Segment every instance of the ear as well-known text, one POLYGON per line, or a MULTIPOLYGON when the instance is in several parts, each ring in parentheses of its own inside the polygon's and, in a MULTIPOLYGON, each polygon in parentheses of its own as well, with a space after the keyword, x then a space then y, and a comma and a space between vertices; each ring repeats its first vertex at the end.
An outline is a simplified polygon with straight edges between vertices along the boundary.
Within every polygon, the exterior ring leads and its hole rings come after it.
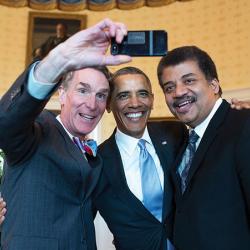
POLYGON ((211 82, 211 86, 215 94, 218 94, 219 92, 220 87, 219 82, 217 79, 213 79, 211 82))
POLYGON ((66 91, 65 90, 61 85, 58 90, 59 97, 59 101, 61 105, 62 106, 65 102, 66 91))
POLYGON ((111 113, 111 97, 109 93, 109 96, 107 100, 106 109, 107 112, 110 113, 111 113))

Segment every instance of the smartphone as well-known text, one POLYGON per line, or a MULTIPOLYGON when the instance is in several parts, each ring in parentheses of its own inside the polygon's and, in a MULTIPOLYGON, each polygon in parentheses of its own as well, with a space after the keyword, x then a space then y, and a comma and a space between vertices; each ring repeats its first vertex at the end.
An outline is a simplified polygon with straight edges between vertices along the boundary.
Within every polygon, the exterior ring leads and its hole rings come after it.
POLYGON ((111 53, 112 55, 116 55, 120 54, 132 56, 162 56, 166 55, 168 47, 167 46, 167 32, 164 30, 145 30, 143 31, 128 31, 127 36, 123 39, 122 43, 118 44, 113 38, 111 41, 111 53))

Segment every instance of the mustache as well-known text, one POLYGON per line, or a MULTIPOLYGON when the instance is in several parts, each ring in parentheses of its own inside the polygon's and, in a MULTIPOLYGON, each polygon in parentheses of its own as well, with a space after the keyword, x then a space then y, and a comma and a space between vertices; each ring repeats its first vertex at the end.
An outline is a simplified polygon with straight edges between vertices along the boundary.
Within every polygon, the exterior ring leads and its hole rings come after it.
POLYGON ((178 97, 174 100, 173 105, 173 107, 178 107, 182 104, 186 102, 192 103, 196 101, 197 100, 196 96, 181 96, 183 97, 178 97))

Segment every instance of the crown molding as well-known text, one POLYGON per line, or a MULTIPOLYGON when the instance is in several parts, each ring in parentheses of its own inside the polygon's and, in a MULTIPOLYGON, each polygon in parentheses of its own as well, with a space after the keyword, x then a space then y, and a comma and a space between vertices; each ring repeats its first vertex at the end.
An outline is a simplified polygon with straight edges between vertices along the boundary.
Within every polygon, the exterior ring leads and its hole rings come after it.
POLYGON ((239 89, 225 90, 223 92, 222 97, 230 102, 231 98, 236 98, 240 100, 250 100, 250 88, 241 88, 243 89, 239 89))

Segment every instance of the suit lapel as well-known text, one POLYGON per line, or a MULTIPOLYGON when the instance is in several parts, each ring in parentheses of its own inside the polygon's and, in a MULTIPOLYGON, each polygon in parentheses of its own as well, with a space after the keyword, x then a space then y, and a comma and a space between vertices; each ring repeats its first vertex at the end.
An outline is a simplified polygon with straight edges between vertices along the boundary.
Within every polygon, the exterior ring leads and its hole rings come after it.
POLYGON ((65 145, 69 154, 71 158, 75 160, 76 164, 75 165, 80 171, 82 178, 82 188, 83 192, 81 192, 82 196, 82 199, 85 199, 89 197, 96 185, 100 172, 101 172, 102 160, 99 155, 88 160, 87 160, 71 139, 59 121, 57 121, 55 117, 53 117, 55 125, 65 141, 64 145, 65 145))
POLYGON ((131 192, 127 184, 120 153, 117 145, 115 139, 115 131, 107 142, 106 140, 106 144, 102 151, 101 155, 105 163, 104 170, 105 174, 109 180, 109 182, 113 187, 113 189, 116 193, 118 198, 128 205, 130 208, 135 210, 135 212, 140 214, 145 217, 150 218, 155 221, 156 219, 143 205, 139 199, 131 192))
POLYGON ((191 167, 190 168, 187 180, 187 189, 188 191, 188 186, 190 182, 190 181, 198 169, 202 160, 203 160, 211 145, 218 133, 219 128, 223 122, 227 113, 229 109, 229 105, 224 99, 223 101, 211 120, 204 134, 197 150, 194 156, 191 167))
POLYGON ((176 190, 176 197, 182 197, 181 186, 181 181, 180 177, 178 173, 178 168, 180 164, 184 153, 187 146, 188 140, 188 136, 187 136, 177 156, 173 166, 171 169, 171 172, 174 183, 176 190))

